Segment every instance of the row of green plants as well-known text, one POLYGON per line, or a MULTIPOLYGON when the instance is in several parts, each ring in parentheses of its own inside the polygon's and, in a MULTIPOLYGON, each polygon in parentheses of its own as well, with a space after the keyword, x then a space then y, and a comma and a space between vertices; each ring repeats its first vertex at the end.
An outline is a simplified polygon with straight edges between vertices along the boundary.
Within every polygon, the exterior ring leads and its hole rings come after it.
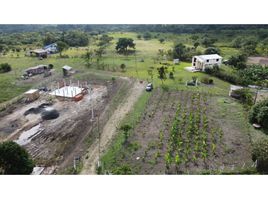
POLYGON ((189 166, 187 165, 191 163, 196 166, 202 162, 206 169, 209 167, 207 163, 209 156, 215 156, 217 152, 217 148, 222 141, 223 133, 220 129, 213 126, 209 124, 209 120, 207 116, 207 94, 196 93, 192 93, 190 96, 185 98, 183 102, 179 102, 177 106, 176 112, 170 132, 168 144, 167 149, 165 156, 166 173, 170 173, 175 166, 176 173, 181 173, 183 168, 189 166))

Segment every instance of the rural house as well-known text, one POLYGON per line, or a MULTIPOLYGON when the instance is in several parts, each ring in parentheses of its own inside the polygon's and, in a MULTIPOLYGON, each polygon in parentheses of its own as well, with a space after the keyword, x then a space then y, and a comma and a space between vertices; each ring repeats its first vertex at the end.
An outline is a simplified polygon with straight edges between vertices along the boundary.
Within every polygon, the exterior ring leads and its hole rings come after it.
POLYGON ((216 65, 220 66, 222 62, 222 57, 217 54, 212 54, 210 55, 204 55, 194 56, 192 59, 192 65, 196 70, 205 71, 205 68, 208 67, 213 67, 213 65, 218 64, 216 65))
POLYGON ((30 56, 34 56, 38 57, 47 58, 48 52, 47 50, 41 49, 36 49, 34 50, 30 50, 30 56))
POLYGON ((49 70, 48 66, 46 65, 37 65, 39 66, 32 67, 25 70, 25 72, 27 75, 31 75, 29 74, 33 75, 40 74, 44 73, 49 70))
POLYGON ((49 53, 57 53, 58 52, 57 43, 54 43, 50 44, 46 46, 43 47, 43 49, 47 51, 49 53))

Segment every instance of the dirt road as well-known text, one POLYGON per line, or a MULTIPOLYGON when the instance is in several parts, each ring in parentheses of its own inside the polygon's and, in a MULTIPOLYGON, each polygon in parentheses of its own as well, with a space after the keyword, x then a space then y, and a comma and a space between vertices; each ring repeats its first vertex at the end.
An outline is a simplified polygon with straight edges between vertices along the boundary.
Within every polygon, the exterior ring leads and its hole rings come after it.
MULTIPOLYGON (((105 151, 112 139, 115 135, 117 131, 116 130, 116 129, 122 120, 131 109, 133 106, 137 101, 144 90, 145 86, 137 81, 133 84, 133 86, 130 90, 124 102, 120 105, 118 107, 105 125, 101 134, 100 145, 100 154, 102 155, 105 151)), ((96 140, 90 147, 88 150, 89 153, 87 153, 83 162, 83 169, 80 174, 96 174, 96 165, 98 161, 99 157, 99 149, 98 140, 96 140)))

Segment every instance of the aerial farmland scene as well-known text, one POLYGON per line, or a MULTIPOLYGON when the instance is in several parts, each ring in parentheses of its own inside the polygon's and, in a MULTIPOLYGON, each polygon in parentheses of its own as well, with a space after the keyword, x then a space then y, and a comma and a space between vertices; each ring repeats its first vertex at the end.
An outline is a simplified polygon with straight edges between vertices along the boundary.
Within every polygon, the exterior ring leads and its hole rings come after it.
POLYGON ((120 24, 99 25, 95 24, 26 25, 0 25, 0 174, 63 175, 75 174, 80 175, 209 175, 268 174, 268 25, 220 25, 214 24, 206 25, 120 24))

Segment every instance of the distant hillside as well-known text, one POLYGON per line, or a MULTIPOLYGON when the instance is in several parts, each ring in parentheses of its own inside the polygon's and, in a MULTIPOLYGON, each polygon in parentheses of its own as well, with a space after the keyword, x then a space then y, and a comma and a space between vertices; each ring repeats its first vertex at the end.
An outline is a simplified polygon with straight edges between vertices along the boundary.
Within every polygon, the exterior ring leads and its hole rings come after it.
POLYGON ((51 25, 35 25, 28 24, 24 25, 0 25, 0 32, 4 33, 19 32, 27 32, 50 31, 67 31, 75 29, 79 29, 88 32, 97 32, 120 31, 125 31, 144 32, 149 31, 153 32, 178 33, 200 33, 218 31, 238 31, 251 30, 268 29, 268 25, 237 25, 239 24, 233 25, 220 25, 210 24, 198 25, 193 24, 189 25, 177 24, 173 25, 157 24, 151 24, 145 25, 135 24, 129 25, 131 24, 99 24, 101 25, 93 24, 73 24, 51 25))

